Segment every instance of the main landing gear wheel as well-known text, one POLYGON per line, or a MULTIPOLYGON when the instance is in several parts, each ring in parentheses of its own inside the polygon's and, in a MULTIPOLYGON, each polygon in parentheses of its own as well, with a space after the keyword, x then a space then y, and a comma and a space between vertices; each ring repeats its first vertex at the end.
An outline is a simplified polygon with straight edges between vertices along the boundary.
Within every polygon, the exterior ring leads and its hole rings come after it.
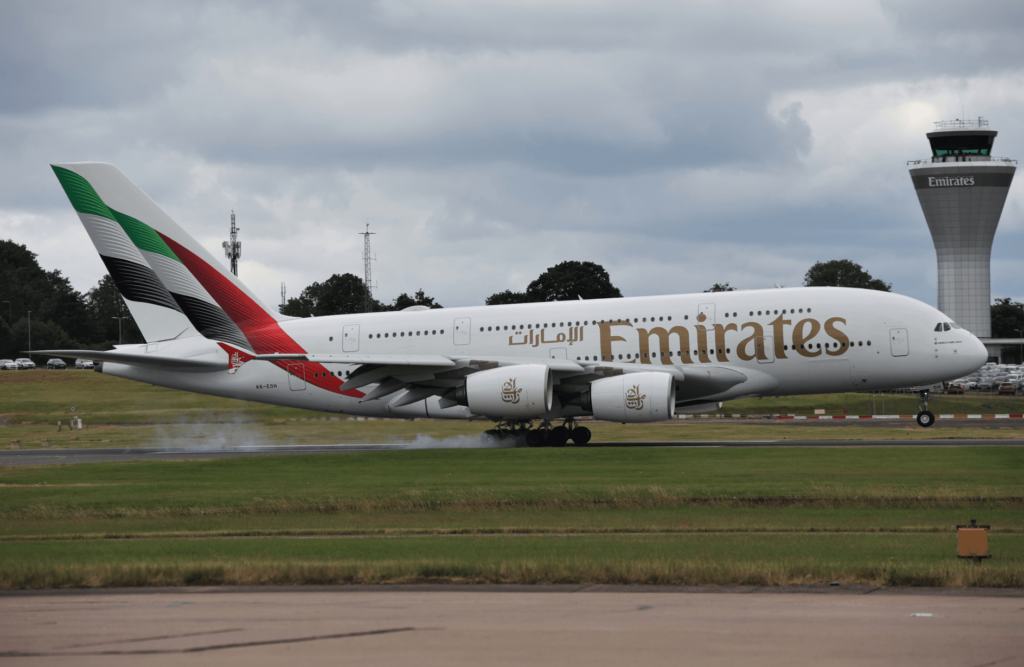
POLYGON ((545 445, 545 433, 541 430, 530 430, 526 432, 526 444, 531 447, 541 447, 545 445))
POLYGON ((591 440, 591 432, 587 427, 576 426, 571 432, 570 436, 575 445, 580 446, 586 445, 591 440))
POLYGON ((549 430, 547 437, 547 445, 553 447, 564 447, 568 441, 570 436, 570 430, 564 426, 558 426, 549 430))
POLYGON ((495 430, 488 430, 481 434, 480 438, 481 444, 485 446, 489 446, 495 444, 499 439, 501 435, 499 431, 495 430))

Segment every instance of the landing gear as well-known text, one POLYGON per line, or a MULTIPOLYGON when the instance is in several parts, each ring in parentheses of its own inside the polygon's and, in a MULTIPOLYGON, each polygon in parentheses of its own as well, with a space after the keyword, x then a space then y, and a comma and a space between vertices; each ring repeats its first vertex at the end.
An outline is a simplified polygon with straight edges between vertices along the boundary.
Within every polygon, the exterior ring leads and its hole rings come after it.
POLYGON ((552 428, 548 431, 547 442, 548 446, 555 447, 564 447, 567 443, 570 437, 570 431, 565 425, 552 428))
POLYGON ((495 428, 485 431, 481 436, 481 445, 486 446, 503 446, 507 447, 536 446, 543 445, 543 432, 538 432, 542 439, 540 445, 532 445, 530 434, 535 432, 530 430, 530 422, 509 420, 499 422, 495 428))
POLYGON ((919 395, 919 412, 916 418, 918 425, 924 428, 932 426, 935 421, 935 417, 933 413, 928 410, 929 392, 927 391, 922 391, 919 395))
POLYGON ((570 437, 575 445, 580 446, 584 446, 588 444, 591 438, 591 432, 587 427, 575 426, 570 433, 570 437))
POLYGON ((583 446, 590 442, 591 433, 588 428, 576 425, 574 419, 566 419, 563 425, 552 427, 549 421, 545 420, 535 429, 529 421, 516 421, 512 420, 499 422, 496 427, 481 434, 481 445, 486 446, 494 446, 565 447, 570 441, 577 446, 583 446))

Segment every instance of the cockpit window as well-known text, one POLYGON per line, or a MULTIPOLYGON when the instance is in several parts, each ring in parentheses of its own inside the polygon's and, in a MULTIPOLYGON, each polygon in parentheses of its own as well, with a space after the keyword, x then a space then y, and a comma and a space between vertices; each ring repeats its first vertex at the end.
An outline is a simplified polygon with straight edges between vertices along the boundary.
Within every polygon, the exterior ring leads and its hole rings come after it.
POLYGON ((949 323, 944 323, 944 330, 947 331, 951 330, 951 327, 949 323))
POLYGON ((934 331, 939 332, 943 331, 942 323, 938 323, 935 328, 934 331))
POLYGON ((954 322, 950 322, 951 325, 953 329, 961 329, 961 326, 954 322))

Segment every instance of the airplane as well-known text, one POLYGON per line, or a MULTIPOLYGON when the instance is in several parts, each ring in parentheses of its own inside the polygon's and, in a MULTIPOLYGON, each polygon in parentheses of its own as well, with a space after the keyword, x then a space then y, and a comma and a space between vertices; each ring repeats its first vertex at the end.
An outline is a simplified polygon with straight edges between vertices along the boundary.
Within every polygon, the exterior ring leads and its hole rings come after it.
MULTIPOLYGON (((102 162, 51 165, 147 342, 108 351, 48 350, 44 354, 91 359, 101 373, 185 391, 336 414, 373 417, 489 420, 495 424, 482 435, 482 442, 537 446, 586 445, 592 434, 578 419, 588 416, 609 422, 644 423, 671 419, 677 414, 715 411, 726 401, 742 398, 874 390, 934 384, 966 375, 986 363, 988 353, 978 338, 929 305, 902 295, 863 289, 810 287, 435 309, 415 305, 402 311, 299 318, 285 316, 268 307, 116 167, 102 162)), ((935 422, 924 392, 916 422, 924 428, 935 422)))

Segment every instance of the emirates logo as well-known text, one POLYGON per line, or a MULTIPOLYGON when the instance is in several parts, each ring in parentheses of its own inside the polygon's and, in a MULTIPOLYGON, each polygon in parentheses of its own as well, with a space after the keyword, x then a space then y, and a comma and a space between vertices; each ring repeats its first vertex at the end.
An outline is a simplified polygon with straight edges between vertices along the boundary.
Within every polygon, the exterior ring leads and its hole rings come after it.
POLYGON ((640 394, 639 385, 635 385, 626 391, 626 408, 639 411, 643 409, 646 396, 646 394, 640 394))
POLYGON ((516 380, 513 378, 503 384, 502 391, 502 401, 513 405, 519 403, 522 389, 516 387, 516 380))
POLYGON ((230 367, 228 371, 229 374, 235 374, 238 369, 242 366, 244 362, 241 357, 237 351, 236 351, 231 354, 229 361, 230 367))

